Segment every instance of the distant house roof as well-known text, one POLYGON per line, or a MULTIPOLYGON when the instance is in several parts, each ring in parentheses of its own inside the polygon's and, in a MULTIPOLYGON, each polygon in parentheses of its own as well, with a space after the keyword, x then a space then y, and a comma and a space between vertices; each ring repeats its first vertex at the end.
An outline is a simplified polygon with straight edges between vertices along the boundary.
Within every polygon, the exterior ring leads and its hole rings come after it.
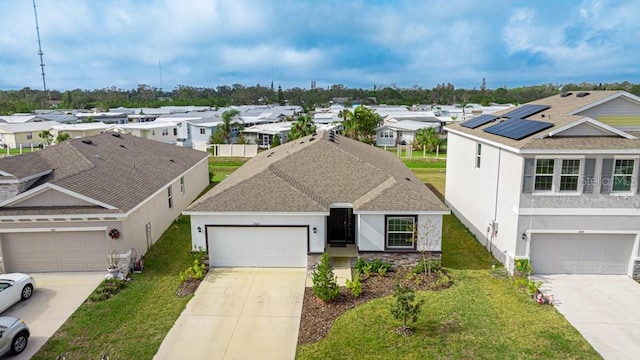
POLYGON ((186 209, 184 213, 219 212, 314 212, 328 213, 332 203, 351 203, 355 212, 448 212, 446 207, 402 162, 386 151, 337 135, 331 135, 327 132, 320 132, 262 152, 233 173, 199 200, 186 209))
POLYGON ((149 129, 171 128, 176 127, 176 122, 163 122, 153 121, 151 122, 147 122, 135 123, 116 125, 117 128, 126 129, 146 130, 149 129))
POLYGON ((60 124, 51 120, 47 122, 36 122, 18 123, 4 124, 0 123, 0 132, 9 133, 36 132, 53 129, 52 127, 60 124))
POLYGON ((431 122, 408 120, 404 120, 392 123, 388 123, 384 125, 377 128, 376 130, 386 129, 406 131, 415 131, 423 128, 438 127, 441 125, 440 121, 436 122, 431 122))
POLYGON ((107 124, 100 122, 92 122, 90 123, 64 124, 59 124, 52 126, 52 130, 53 129, 60 131, 78 131, 99 130, 106 130, 113 127, 113 125, 107 124))
POLYGON ((2 122, 12 124, 25 123, 34 121, 38 119, 39 118, 35 115, 29 114, 23 114, 23 115, 1 116, 0 117, 0 123, 2 122))
MULTIPOLYGON (((0 158, 0 180, 15 180, 38 176, 42 176, 27 190, 35 192, 44 187, 53 186, 109 205, 113 211, 123 213, 128 212, 201 161, 205 161, 209 157, 207 153, 138 137, 109 132, 93 136, 66 141, 29 154, 0 158)), ((14 215, 59 213, 63 210, 72 213, 84 212, 86 213, 105 212, 104 208, 81 207, 57 208, 27 208, 0 206, 0 216, 14 215)))
POLYGON ((256 125, 243 129, 242 132, 247 133, 254 133, 269 134, 271 135, 290 131, 292 124, 291 122, 279 122, 281 123, 264 124, 256 125))

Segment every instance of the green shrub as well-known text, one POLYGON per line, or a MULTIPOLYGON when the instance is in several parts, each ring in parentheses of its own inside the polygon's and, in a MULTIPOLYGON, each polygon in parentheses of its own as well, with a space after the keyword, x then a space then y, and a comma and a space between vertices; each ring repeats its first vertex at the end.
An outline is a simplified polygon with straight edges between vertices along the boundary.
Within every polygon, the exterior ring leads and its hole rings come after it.
POLYGON ((179 274, 181 282, 192 279, 197 280, 202 280, 207 272, 207 269, 205 264, 201 262, 198 258, 194 259, 193 264, 179 274))
POLYGON ((352 280, 346 279, 345 284, 346 288, 350 291, 354 298, 358 298, 362 293, 363 292, 362 287, 362 283, 360 277, 361 276, 357 273, 354 275, 352 280))
POLYGON ((413 288, 409 287, 404 287, 397 283, 393 295, 396 301, 391 308, 391 312, 394 319, 402 321, 403 325, 403 328, 407 329, 407 324, 409 321, 413 323, 417 321, 421 308, 424 303, 424 298, 417 302, 415 302, 415 292, 413 288))
POLYGON ((435 285, 439 287, 449 286, 451 283, 451 279, 447 274, 440 270, 439 269, 436 273, 437 277, 435 285))
POLYGON ((108 279, 100 283, 93 293, 89 296, 89 300, 93 302, 97 302, 106 300, 110 298, 115 295, 128 286, 128 282, 124 280, 118 279, 108 279))
POLYGON ((528 276, 532 274, 533 273, 531 263, 528 259, 517 259, 515 262, 515 271, 516 275, 524 276, 528 276))
POLYGON ((333 271, 333 267, 330 263, 330 259, 328 253, 323 253, 321 260, 318 264, 317 269, 312 272, 313 289, 315 296, 326 302, 335 299, 339 294, 339 288, 337 282, 337 278, 333 271))
POLYGON ((415 266, 413 270, 414 273, 418 274, 428 272, 426 273, 440 271, 442 267, 442 263, 440 259, 421 259, 415 266))
POLYGON ((363 274, 367 277, 374 273, 376 273, 382 276, 386 275, 386 273, 390 271, 392 267, 390 263, 383 261, 380 259, 376 259, 368 261, 363 258, 359 258, 354 265, 355 272, 358 274, 363 274))

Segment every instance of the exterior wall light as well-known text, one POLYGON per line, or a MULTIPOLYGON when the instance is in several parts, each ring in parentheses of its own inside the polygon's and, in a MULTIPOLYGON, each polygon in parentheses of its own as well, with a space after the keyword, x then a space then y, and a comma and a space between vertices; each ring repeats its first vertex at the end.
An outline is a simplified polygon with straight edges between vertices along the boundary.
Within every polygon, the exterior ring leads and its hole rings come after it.
POLYGON ((315 235, 317 232, 317 228, 315 227, 314 226, 312 230, 315 235))
POLYGON ((198 233, 202 233, 202 227, 198 226, 197 229, 198 233))

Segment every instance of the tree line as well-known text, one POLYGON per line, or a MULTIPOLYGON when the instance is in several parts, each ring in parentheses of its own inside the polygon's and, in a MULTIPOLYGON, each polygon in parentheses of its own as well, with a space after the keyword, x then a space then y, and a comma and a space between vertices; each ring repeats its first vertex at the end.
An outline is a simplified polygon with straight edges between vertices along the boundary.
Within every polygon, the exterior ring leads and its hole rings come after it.
POLYGON ((488 89, 484 80, 480 87, 471 89, 457 88, 451 83, 438 84, 430 89, 415 85, 409 88, 401 88, 394 85, 379 87, 374 85, 371 89, 349 88, 341 84, 335 84, 325 88, 317 87, 313 81, 309 90, 298 87, 285 89, 262 85, 248 86, 237 84, 212 87, 198 87, 178 85, 171 92, 141 83, 134 89, 122 89, 114 86, 107 88, 91 90, 78 89, 63 91, 53 90, 45 91, 28 88, 17 90, 0 90, 0 114, 29 113, 36 109, 50 109, 52 103, 57 103, 57 108, 68 109, 89 109, 96 108, 106 110, 121 107, 154 107, 180 105, 210 106, 216 108, 234 105, 284 104, 302 106, 307 111, 319 106, 327 106, 336 98, 346 99, 346 104, 381 104, 410 106, 417 104, 460 104, 477 103, 483 105, 494 103, 504 103, 520 104, 567 91, 614 90, 624 90, 640 96, 640 84, 633 84, 628 81, 611 83, 548 84, 510 88, 504 87, 488 89))

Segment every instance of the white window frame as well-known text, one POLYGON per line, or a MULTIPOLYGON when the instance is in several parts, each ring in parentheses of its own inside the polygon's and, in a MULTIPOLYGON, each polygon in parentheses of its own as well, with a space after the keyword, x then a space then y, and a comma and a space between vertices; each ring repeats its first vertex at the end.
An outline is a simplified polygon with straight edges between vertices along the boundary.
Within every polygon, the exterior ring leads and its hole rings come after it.
POLYGON ((199 134, 200 133, 201 135, 205 135, 206 133, 206 129, 204 128, 200 128, 199 134))
MULTIPOLYGON (((581 195, 582 191, 581 181, 584 175, 585 160, 585 156, 540 156, 534 158, 534 167, 532 177, 532 195, 548 195, 571 196, 581 195), (538 160, 552 160, 554 161, 551 190, 535 190, 535 181, 537 176, 539 176, 536 172, 538 160), (562 175, 562 164, 564 160, 580 160, 578 175, 562 175), (560 190, 562 176, 577 176, 578 180, 577 190, 560 190)), ((544 174, 542 176, 549 176, 544 174)))
POLYGON ((168 136, 169 132, 167 128, 163 128, 162 131, 162 136, 168 136))
POLYGON ((533 193, 539 193, 546 194, 553 193, 555 189, 555 185, 554 178, 556 174, 557 159, 554 157, 536 157, 534 161, 533 176, 532 182, 533 189, 533 193), (550 174, 537 174, 537 162, 540 160, 553 160, 553 172, 550 174), (539 177, 551 177, 551 189, 544 189, 540 190, 536 189, 536 179, 539 177))
POLYGON ((26 139, 28 140, 32 140, 33 138, 33 133, 31 132, 26 132, 26 139))
MULTIPOLYGON (((612 183, 611 186, 611 190, 609 195, 614 196, 624 196, 633 195, 637 188, 638 184, 635 184, 634 181, 637 178, 639 158, 638 157, 622 156, 616 156, 613 160, 613 166, 611 178, 612 183), (616 162, 620 160, 631 160, 634 162, 633 167, 632 174, 628 175, 631 179, 630 188, 629 190, 619 191, 614 191, 614 186, 616 174, 615 175, 616 162)), ((616 176, 621 176, 620 174, 616 176)))
POLYGON ((180 177, 180 186, 181 194, 184 194, 185 192, 185 187, 184 176, 180 177))
POLYGON ((416 236, 415 238, 416 231, 417 217, 413 215, 389 215, 385 217, 385 239, 384 237, 385 245, 385 249, 392 250, 415 250, 417 246, 416 236), (398 233, 407 234, 411 233, 412 237, 415 240, 408 246, 389 246, 389 233, 398 233), (389 224, 391 219, 411 219, 413 223, 411 231, 391 231, 389 224))
POLYGON ((168 205, 169 209, 173 209, 173 201, 172 190, 172 186, 170 185, 167 189, 167 193, 168 205))
POLYGON ((562 193, 575 193, 580 191, 580 186, 581 182, 580 182, 584 160, 577 158, 559 158, 559 164, 558 187, 558 191, 562 193), (563 169, 563 165, 564 161, 578 161, 579 163, 578 170, 577 174, 562 174, 563 169), (562 177, 576 177, 576 190, 562 190, 562 177))
POLYGON ((476 143, 476 150, 475 167, 476 169, 480 169, 481 167, 481 159, 482 147, 482 143, 478 143, 480 142, 476 143))

